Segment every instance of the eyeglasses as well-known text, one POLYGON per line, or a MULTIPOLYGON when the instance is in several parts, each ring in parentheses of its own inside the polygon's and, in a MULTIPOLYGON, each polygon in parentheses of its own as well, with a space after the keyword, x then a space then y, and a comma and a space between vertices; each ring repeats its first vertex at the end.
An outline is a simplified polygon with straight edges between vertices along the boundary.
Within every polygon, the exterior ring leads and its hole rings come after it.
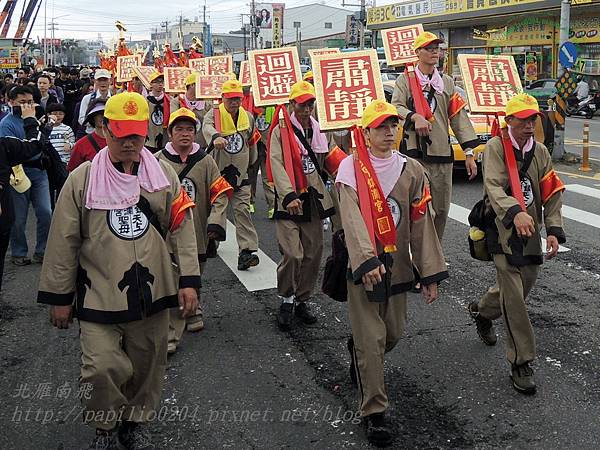
POLYGON ((424 47, 422 48, 430 53, 438 52, 440 51, 440 47, 438 46, 427 46, 429 47, 424 47))

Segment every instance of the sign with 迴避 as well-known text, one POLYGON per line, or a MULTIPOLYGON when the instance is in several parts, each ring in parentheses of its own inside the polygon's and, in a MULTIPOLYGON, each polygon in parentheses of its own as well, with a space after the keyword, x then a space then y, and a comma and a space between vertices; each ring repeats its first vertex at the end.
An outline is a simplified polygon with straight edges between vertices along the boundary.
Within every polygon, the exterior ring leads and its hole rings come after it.
POLYGON ((385 99, 376 50, 375 49, 360 51, 313 57, 313 71, 317 101, 317 107, 319 120, 322 130, 328 130, 343 129, 359 123, 365 108, 375 99, 385 99))
POLYGON ((297 49, 296 47, 282 47, 272 49, 254 50, 249 52, 249 60, 252 89, 255 105, 260 106, 264 106, 282 104, 288 102, 289 93, 293 84, 302 79, 297 49))
POLYGON ((196 79, 196 83, 195 87, 196 91, 195 96, 199 99, 216 99, 221 98, 221 94, 222 86, 227 80, 231 79, 231 75, 203 75, 199 74, 196 79))
POLYGON ((421 23, 409 26, 381 30, 381 33, 386 59, 388 66, 397 66, 416 61, 417 57, 413 48, 413 44, 416 37, 423 32, 423 27, 421 23))
POLYGON ((164 75, 165 91, 168 93, 182 93, 186 92, 185 79, 192 73, 192 69, 183 67, 164 67, 164 75))
POLYGON ((140 80, 146 89, 151 90, 151 84, 149 80, 150 76, 156 71, 155 67, 151 66, 136 66, 134 69, 135 74, 140 80))
POLYGON ((241 61, 240 66, 239 80, 243 87, 244 86, 249 86, 251 85, 251 81, 249 63, 246 59, 245 61, 241 61))
POLYGON ((475 55, 459 54, 458 61, 469 103, 471 113, 496 113, 504 111, 508 100, 522 91, 521 81, 513 57, 509 55, 475 55))
POLYGON ((188 61, 188 67, 204 75, 223 75, 227 73, 233 72, 233 58, 231 54, 227 55, 223 55, 200 58, 193 58, 188 61))
POLYGON ((142 62, 142 56, 138 54, 133 55, 121 56, 117 56, 116 75, 117 82, 126 82, 131 81, 134 76, 136 76, 134 70, 136 66, 141 66, 142 62))

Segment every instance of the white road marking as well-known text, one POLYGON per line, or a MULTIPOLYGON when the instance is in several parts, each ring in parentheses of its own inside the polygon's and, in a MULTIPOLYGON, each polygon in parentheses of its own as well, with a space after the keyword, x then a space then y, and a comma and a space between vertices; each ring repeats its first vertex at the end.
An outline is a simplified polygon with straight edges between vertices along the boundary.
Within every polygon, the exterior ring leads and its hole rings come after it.
POLYGON ((586 211, 564 205, 563 204, 562 209, 563 217, 588 225, 592 226, 596 228, 600 228, 600 216, 586 211))
POLYGON ((566 184, 566 190, 570 192, 574 192, 580 194, 600 199, 600 190, 588 186, 577 184, 566 184))
POLYGON ((226 241, 220 243, 218 250, 218 255, 237 277, 249 292, 271 289, 277 286, 276 272, 278 265, 259 249, 256 253, 259 257, 260 261, 259 265, 244 271, 237 270, 237 263, 239 250, 236 239, 236 230, 234 225, 229 221, 227 221, 226 241))
MULTIPOLYGON (((461 206, 452 203, 450 206, 449 217, 452 219, 462 223, 469 226, 468 217, 470 210, 461 206)), ((570 251, 570 248, 565 247, 561 245, 559 247, 559 252, 566 252, 570 251)), ((545 254, 546 244, 546 240, 542 237, 542 250, 545 254)))

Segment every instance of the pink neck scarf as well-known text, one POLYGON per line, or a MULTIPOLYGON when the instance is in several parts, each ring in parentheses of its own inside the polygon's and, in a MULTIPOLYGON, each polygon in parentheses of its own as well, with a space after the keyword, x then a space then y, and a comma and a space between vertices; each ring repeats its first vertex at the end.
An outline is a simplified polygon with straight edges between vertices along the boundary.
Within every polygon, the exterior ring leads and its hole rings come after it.
MULTIPOLYGON (((326 135, 320 131, 320 127, 318 121, 311 116, 310 118, 311 122, 312 130, 312 137, 310 145, 315 154, 320 153, 328 153, 329 151, 328 140, 326 135)), ((295 126, 304 134, 304 130, 303 127, 298 120, 293 112, 290 117, 292 124, 295 126)), ((308 153, 298 138, 296 137, 299 144, 303 150, 303 155, 308 153)))
POLYGON ((93 159, 91 165, 85 206, 89 209, 108 210, 123 209, 138 203, 142 189, 148 192, 156 192, 168 188, 170 184, 158 161, 151 152, 144 147, 140 154, 140 163, 137 175, 126 174, 117 170, 110 159, 108 147, 104 147, 93 159))
POLYGON ((519 146, 512 132, 512 127, 508 125, 508 133, 511 140, 513 146, 517 149, 521 150, 524 156, 526 154, 525 153, 529 152, 534 146, 535 141, 534 140, 533 136, 529 138, 525 144, 522 149, 519 146))
MULTIPOLYGON (((170 142, 166 144, 165 148, 169 154, 170 154, 174 156, 181 156, 180 154, 175 151, 172 145, 172 142, 170 142)), ((191 152, 186 155, 189 156, 199 151, 200 147, 200 145, 196 143, 193 143, 191 152)), ((186 161, 182 159, 183 163, 184 162, 186 161)))
POLYGON ((185 107, 193 111, 195 110, 200 111, 204 109, 205 105, 205 101, 203 100, 189 100, 186 95, 181 95, 180 100, 180 106, 185 107))
POLYGON ((429 76, 422 73, 417 64, 415 67, 415 72, 420 83, 422 88, 426 88, 429 84, 439 95, 443 92, 444 88, 444 84, 443 79, 436 67, 430 80, 429 76))
MULTIPOLYGON (((406 159, 403 155, 393 150, 391 157, 385 158, 376 158, 369 149, 369 157, 377 176, 384 194, 387 199, 396 184, 402 172, 406 159)), ((349 156, 343 160, 339 167, 336 179, 336 185, 339 183, 347 185, 356 190, 356 178, 353 160, 353 156, 349 156)))

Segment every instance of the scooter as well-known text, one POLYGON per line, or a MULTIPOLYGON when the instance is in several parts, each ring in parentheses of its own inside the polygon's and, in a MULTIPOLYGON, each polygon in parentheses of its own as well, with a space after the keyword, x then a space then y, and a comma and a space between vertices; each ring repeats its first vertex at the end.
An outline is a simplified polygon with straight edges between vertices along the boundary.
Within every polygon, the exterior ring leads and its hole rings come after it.
POLYGON ((582 116, 588 119, 591 119, 596 111, 600 103, 600 92, 595 94, 589 95, 584 99, 580 101, 574 107, 568 107, 566 112, 568 116, 582 116))

